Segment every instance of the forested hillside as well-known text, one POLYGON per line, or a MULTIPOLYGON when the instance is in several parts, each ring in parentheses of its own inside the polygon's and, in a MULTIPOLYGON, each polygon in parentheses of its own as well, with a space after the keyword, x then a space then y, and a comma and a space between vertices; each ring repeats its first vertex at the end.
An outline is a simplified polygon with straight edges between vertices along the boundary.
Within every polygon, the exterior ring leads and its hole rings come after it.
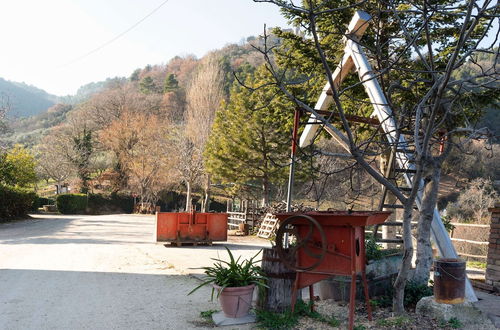
MULTIPOLYGON (((103 91, 112 90, 121 85, 125 85, 129 82, 137 82, 143 75, 155 80, 154 84, 159 86, 163 84, 161 76, 172 73, 180 83, 180 94, 185 93, 185 88, 189 83, 191 72, 202 59, 198 59, 190 55, 186 56, 173 58, 165 65, 147 65, 132 72, 129 77, 121 77, 109 78, 104 81, 92 82, 80 87, 75 95, 70 95, 58 97, 47 93, 35 87, 6 81, 0 78, 0 93, 3 85, 7 86, 4 91, 9 91, 7 95, 11 108, 7 113, 5 121, 6 129, 0 130, 0 141, 3 145, 14 146, 17 142, 32 148, 41 138, 48 133, 47 129, 58 125, 66 120, 67 114, 74 110, 82 108, 86 102, 103 91), (18 98, 23 100, 23 111, 18 111, 19 107, 14 103, 18 98), (17 97, 13 97, 12 89, 16 91, 17 97), (37 104, 35 100, 41 101, 37 104)), ((233 70, 242 70, 246 67, 256 67, 263 62, 262 55, 253 48, 251 44, 258 45, 263 42, 257 37, 248 37, 248 43, 242 45, 230 44, 219 50, 214 51, 215 56, 219 58, 220 64, 224 72, 224 90, 227 96, 234 79, 233 70)), ((280 41, 273 36, 267 41, 271 44, 275 44, 280 41)), ((148 88, 145 84, 150 83, 149 78, 143 84, 143 89, 148 88)))
POLYGON ((57 96, 49 94, 43 90, 23 83, 13 82, 0 78, 0 93, 3 97, 7 98, 10 104, 10 109, 7 114, 8 117, 12 118, 33 116, 46 111, 46 110, 57 102, 58 98, 57 96))

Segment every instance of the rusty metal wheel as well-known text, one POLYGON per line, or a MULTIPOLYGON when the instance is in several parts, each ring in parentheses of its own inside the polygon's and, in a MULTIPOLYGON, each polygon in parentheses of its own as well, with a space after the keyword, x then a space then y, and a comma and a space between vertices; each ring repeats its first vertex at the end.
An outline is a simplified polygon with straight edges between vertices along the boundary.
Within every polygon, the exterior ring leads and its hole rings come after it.
POLYGON ((318 221, 311 217, 306 215, 294 215, 284 220, 281 224, 276 235, 276 245, 278 254, 286 267, 298 271, 308 271, 313 269, 320 265, 326 255, 327 247, 327 243, 326 236, 321 226, 318 221), (296 261, 299 250, 303 251, 307 255, 314 260, 307 264, 297 265, 296 261), (299 223, 304 226, 304 221, 308 227, 308 231, 304 238, 300 236, 296 227, 299 223), (284 246, 286 234, 293 240, 289 247, 284 246), (314 241, 312 235, 317 232, 320 237, 320 241, 314 241))

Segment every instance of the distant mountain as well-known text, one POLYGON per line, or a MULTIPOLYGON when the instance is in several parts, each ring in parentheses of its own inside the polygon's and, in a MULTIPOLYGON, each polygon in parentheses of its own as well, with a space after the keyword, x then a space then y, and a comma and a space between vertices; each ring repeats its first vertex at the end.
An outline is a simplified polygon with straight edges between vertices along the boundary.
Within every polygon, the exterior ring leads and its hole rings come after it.
POLYGON ((43 90, 33 86, 22 83, 9 81, 2 78, 0 78, 0 94, 8 97, 11 107, 10 111, 6 115, 11 118, 16 117, 29 117, 44 112, 58 102, 58 97, 48 93, 43 90))

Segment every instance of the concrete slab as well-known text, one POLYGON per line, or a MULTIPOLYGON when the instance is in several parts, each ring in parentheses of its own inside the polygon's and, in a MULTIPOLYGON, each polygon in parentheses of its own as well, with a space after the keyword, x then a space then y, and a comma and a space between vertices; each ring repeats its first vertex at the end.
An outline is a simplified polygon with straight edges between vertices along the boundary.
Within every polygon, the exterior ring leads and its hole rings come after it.
POLYGON ((256 321, 256 317, 254 314, 250 313, 246 316, 239 318, 232 318, 226 317, 222 311, 217 313, 212 314, 212 318, 216 326, 221 326, 238 325, 251 323, 255 323, 256 321))
POLYGON ((489 318, 496 328, 500 328, 500 296, 486 293, 482 291, 476 290, 476 294, 479 300, 479 301, 473 304, 477 308, 489 318))

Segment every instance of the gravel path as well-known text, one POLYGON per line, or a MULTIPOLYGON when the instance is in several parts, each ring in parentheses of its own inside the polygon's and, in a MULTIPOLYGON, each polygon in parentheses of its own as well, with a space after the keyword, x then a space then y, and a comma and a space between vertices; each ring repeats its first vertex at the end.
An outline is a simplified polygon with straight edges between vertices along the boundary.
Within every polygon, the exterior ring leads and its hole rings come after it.
MULTIPOLYGON (((201 273, 200 267, 211 264, 210 257, 225 256, 224 245, 230 247, 236 255, 251 256, 269 243, 263 240, 246 238, 231 238, 227 244, 216 244, 211 247, 167 247, 153 242, 154 216, 115 215, 97 216, 54 216, 34 215, 31 220, 0 224, 0 329, 202 329, 208 326, 199 315, 201 311, 218 309, 217 303, 210 302, 209 288, 204 288, 189 297, 187 293, 200 282, 187 274, 201 273)), ((245 326, 237 329, 250 329, 245 326)))

